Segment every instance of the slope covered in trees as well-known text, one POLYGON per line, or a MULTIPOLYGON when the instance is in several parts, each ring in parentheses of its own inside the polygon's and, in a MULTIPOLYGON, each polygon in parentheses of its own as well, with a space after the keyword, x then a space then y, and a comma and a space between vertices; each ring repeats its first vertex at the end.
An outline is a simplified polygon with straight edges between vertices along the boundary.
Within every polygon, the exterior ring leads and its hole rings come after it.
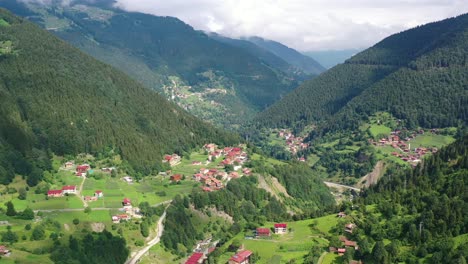
POLYGON ((163 154, 176 152, 181 154, 196 146, 213 141, 232 143, 238 139, 217 130, 188 114, 156 93, 145 88, 122 73, 84 54, 58 38, 27 21, 16 17, 2 9, 0 13, 0 18, 6 21, 8 25, 0 26, 0 42, 9 48, 0 50, 0 156, 2 156, 0 168, 0 179, 6 183, 16 172, 25 175, 41 174, 36 168, 44 170, 49 166, 51 151, 60 154, 75 154, 83 152, 97 153, 107 148, 113 148, 136 169, 145 172, 160 167, 163 154))
POLYGON ((259 126, 277 127, 292 126, 328 121, 324 128, 330 129, 357 128, 360 120, 378 111, 386 111, 403 120, 408 127, 422 126, 427 127, 437 127, 456 126, 467 121, 468 93, 466 87, 468 80, 468 38, 468 15, 462 15, 458 17, 432 23, 402 32, 391 36, 314 79, 303 83, 300 87, 259 115, 254 122, 259 126))
POLYGON ((358 218, 359 233, 352 235, 358 238, 366 235, 366 242, 375 241, 379 244, 386 238, 393 242, 381 250, 380 254, 361 249, 361 255, 365 263, 393 263, 397 262, 416 263, 418 258, 426 258, 428 263, 462 263, 460 259, 466 259, 468 250, 468 243, 464 240, 460 240, 456 243, 456 237, 468 234, 468 191, 468 136, 465 136, 454 143, 442 149, 436 154, 428 158, 420 165, 413 169, 394 168, 389 170, 376 185, 365 191, 357 201, 364 216, 358 218), (376 205, 374 212, 368 209, 367 205, 376 205), (409 247, 414 250, 404 250, 409 247))
MULTIPOLYGON (((212 110, 224 112, 224 118, 215 118, 198 115, 221 124, 225 120, 238 124, 246 118, 270 105, 297 86, 297 81, 293 79, 279 67, 264 64, 264 60, 241 48, 232 46, 215 40, 202 32, 196 31, 190 26, 176 18, 154 16, 140 13, 126 12, 112 7, 107 3, 113 1, 73 1, 68 5, 50 3, 45 5, 31 3, 20 4, 15 0, 7 0, 0 5, 22 14, 28 11, 34 14, 27 14, 29 19, 52 31, 58 36, 92 56, 125 72, 149 88, 163 93, 171 99, 177 99, 180 92, 177 88, 183 85, 190 88, 190 93, 201 93, 204 100, 221 104, 212 110), (203 94, 212 89, 222 89, 216 94, 203 94), (174 78, 178 78, 179 83, 174 83, 174 78), (246 110, 237 110, 236 106, 246 110)), ((194 109, 193 113, 199 113, 200 103, 185 105, 188 110, 194 109)))

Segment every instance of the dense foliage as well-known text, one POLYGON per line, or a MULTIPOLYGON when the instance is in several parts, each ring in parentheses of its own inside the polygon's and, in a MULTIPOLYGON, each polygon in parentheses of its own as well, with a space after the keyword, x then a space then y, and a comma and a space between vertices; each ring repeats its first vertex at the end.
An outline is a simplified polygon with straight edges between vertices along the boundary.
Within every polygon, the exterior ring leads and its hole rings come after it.
POLYGON ((81 240, 70 235, 68 246, 60 245, 55 248, 51 254, 51 259, 57 264, 99 264, 103 263, 120 264, 125 263, 129 255, 129 251, 123 238, 116 236, 114 236, 109 232, 105 230, 100 233, 87 233, 81 240))
POLYGON ((468 97, 466 86, 468 79, 467 61, 468 47, 468 15, 461 16, 429 24, 390 36, 374 46, 364 51, 312 80, 306 82, 293 92, 261 114, 256 119, 254 126, 283 127, 303 126, 304 124, 317 123, 322 125, 321 132, 340 129, 357 129, 360 121, 379 111, 387 111, 405 122, 408 127, 439 127, 456 126, 467 121, 468 97))
POLYGON ((35 185, 41 179, 42 171, 49 169, 50 151, 60 154, 73 154, 87 152, 95 154, 109 147, 114 148, 137 170, 144 172, 160 167, 163 154, 176 152, 182 154, 194 147, 211 141, 228 144, 238 141, 237 138, 214 129, 167 101, 161 96, 143 87, 120 72, 91 58, 29 22, 15 17, 4 10, 0 10, 0 17, 9 22, 9 27, 0 27, 0 41, 12 41, 12 51, 6 54, 0 54, 0 158, 0 180, 6 184, 15 172, 24 175, 29 175, 28 184, 35 185))
MULTIPOLYGON (((367 259, 366 263, 393 263, 398 260, 412 263, 418 258, 427 258, 429 263, 454 263, 467 256, 468 243, 462 242, 455 246, 453 238, 468 233, 468 165, 468 135, 456 142, 442 149, 436 154, 428 158, 420 165, 413 169, 404 170, 400 168, 390 169, 377 184, 364 192, 358 203, 361 208, 365 208, 366 204, 377 204, 376 212, 367 211, 359 224, 361 234, 365 234, 370 240, 379 241, 390 239, 397 250, 389 250, 390 246, 386 246, 382 249, 375 249, 379 244, 375 245, 373 251, 363 257, 367 259), (409 246, 414 250, 398 255, 398 251, 403 246, 409 246), (378 255, 375 251, 381 251, 378 255)), ((359 234, 354 235, 359 238, 359 234)))

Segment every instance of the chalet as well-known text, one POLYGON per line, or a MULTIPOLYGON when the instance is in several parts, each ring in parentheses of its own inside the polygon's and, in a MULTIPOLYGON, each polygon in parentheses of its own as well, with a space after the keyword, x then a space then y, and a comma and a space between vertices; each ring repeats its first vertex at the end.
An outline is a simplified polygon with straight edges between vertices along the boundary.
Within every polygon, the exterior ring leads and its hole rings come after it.
POLYGON ((228 264, 249 264, 250 262, 250 257, 252 254, 252 252, 248 250, 244 250, 237 253, 229 259, 228 264))
POLYGON ((339 212, 337 215, 338 218, 342 218, 346 217, 346 213, 344 212, 339 212))
POLYGON ((358 250, 358 246, 356 241, 353 241, 349 240, 344 236, 340 236, 339 239, 345 246, 346 247, 352 247, 356 250, 358 250))
POLYGON ((63 186, 62 189, 62 193, 65 194, 76 194, 76 192, 77 190, 75 185, 66 185, 68 186, 63 186))
POLYGON ((65 163, 64 166, 65 169, 71 169, 74 165, 75 164, 71 161, 69 161, 65 163))
POLYGON ((234 179, 239 177, 239 174, 236 172, 231 172, 229 175, 230 178, 234 179))
POLYGON ((251 170, 248 168, 243 168, 242 171, 245 175, 251 175, 251 170))
POLYGON ((356 227, 356 225, 352 223, 348 223, 350 224, 346 224, 345 227, 345 232, 352 233, 353 231, 356 227))
POLYGON ((220 188, 224 187, 223 186, 222 182, 220 180, 213 178, 212 181, 214 183, 215 187, 220 188))
POLYGON ((275 223, 274 226, 275 234, 285 234, 287 231, 287 224, 285 223, 275 223))
POLYGON ((182 175, 180 174, 177 174, 170 176, 170 180, 173 182, 180 182, 182 179, 182 175))
POLYGON ((122 202, 122 205, 125 206, 131 206, 131 200, 127 198, 124 198, 122 202))
POLYGON ((204 175, 200 173, 197 173, 193 175, 193 180, 198 181, 200 181, 202 176, 204 175))
POLYGON ((199 172, 202 174, 205 174, 209 172, 209 169, 201 168, 199 172))
POLYGON ((94 194, 94 196, 99 198, 103 197, 103 192, 100 190, 96 190, 94 194))
POLYGON ((115 170, 115 168, 113 167, 108 167, 110 168, 104 167, 106 168, 102 168, 101 171, 104 173, 113 173, 111 172, 115 170))
POLYGON ((202 165, 202 162, 200 161, 194 161, 193 160, 192 165, 202 165))
POLYGON ((6 246, 0 245, 0 256, 6 256, 6 257, 10 256, 11 252, 11 251, 6 248, 6 246))
POLYGON ((206 259, 203 253, 200 253, 196 252, 198 253, 193 253, 187 260, 185 263, 186 264, 200 264, 204 263, 205 259, 206 259))
POLYGON ((47 197, 61 197, 63 194, 62 190, 49 190, 47 193, 47 197))
POLYGON ((270 229, 268 228, 257 228, 256 231, 256 236, 259 237, 268 237, 272 234, 270 234, 270 229))
POLYGON ((342 256, 342 254, 343 256, 346 251, 346 249, 344 248, 338 248, 337 251, 338 255, 342 256))
POLYGON ((307 160, 303 157, 302 157, 300 158, 299 159, 300 162, 304 162, 307 160))

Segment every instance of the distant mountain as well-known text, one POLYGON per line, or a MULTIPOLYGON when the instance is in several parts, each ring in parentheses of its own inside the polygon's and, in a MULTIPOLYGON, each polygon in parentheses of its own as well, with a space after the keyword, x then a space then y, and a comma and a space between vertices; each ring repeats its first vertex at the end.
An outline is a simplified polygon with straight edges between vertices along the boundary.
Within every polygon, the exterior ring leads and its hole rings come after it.
POLYGON ((256 119, 256 123, 261 126, 279 127, 313 123, 322 125, 325 131, 344 128, 355 129, 359 126, 359 121, 378 111, 387 111, 403 121, 407 127, 444 127, 465 124, 468 119, 468 13, 458 17, 428 24, 393 35, 319 76, 303 83, 300 87, 259 115, 256 119))
POLYGON ((157 93, 144 87, 121 72, 85 54, 32 23, 15 16, 4 9, 0 9, 0 183, 6 183, 17 173, 42 177, 35 168, 46 169, 44 164, 48 164, 52 152, 60 155, 84 153, 100 154, 111 149, 120 154, 125 163, 138 171, 147 173, 154 169, 161 169, 162 154, 176 152, 181 154, 210 141, 238 143, 238 139, 218 130, 189 114, 157 93))
POLYGON ((245 39, 249 41, 258 46, 270 51, 290 64, 295 66, 304 71, 305 73, 310 74, 317 75, 325 71, 326 69, 316 61, 313 59, 300 53, 299 52, 280 43, 275 41, 269 40, 264 39, 259 37, 250 37, 245 39))
POLYGON ((199 117, 227 127, 242 122, 276 101, 297 86, 298 82, 285 72, 274 67, 265 64, 262 60, 246 51, 215 40, 173 17, 160 17, 139 13, 126 12, 111 7, 111 1, 72 1, 70 5, 61 5, 57 3, 48 5, 32 4, 19 4, 14 0, 4 0, 0 4, 20 14, 26 14, 28 19, 39 24, 85 52, 102 61, 108 63, 125 72, 151 89, 158 91, 199 117))
POLYGON ((336 65, 344 62, 361 51, 361 49, 347 49, 345 50, 335 50, 317 51, 313 51, 303 52, 303 54, 312 58, 328 69, 331 68, 336 65))
POLYGON ((232 46, 240 48, 248 52, 252 55, 258 58, 267 65, 284 73, 294 80, 302 81, 316 76, 317 73, 308 74, 302 69, 298 67, 287 62, 269 50, 259 46, 254 43, 244 39, 236 39, 230 38, 214 33, 210 33, 209 36, 217 41, 225 43, 232 46))

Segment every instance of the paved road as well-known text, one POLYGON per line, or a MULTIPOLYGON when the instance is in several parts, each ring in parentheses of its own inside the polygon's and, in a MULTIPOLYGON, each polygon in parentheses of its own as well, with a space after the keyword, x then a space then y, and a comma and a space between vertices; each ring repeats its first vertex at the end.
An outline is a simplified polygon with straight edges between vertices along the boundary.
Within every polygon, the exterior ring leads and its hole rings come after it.
POLYGON ((143 255, 148 252, 150 248, 159 243, 159 242, 164 230, 164 225, 163 223, 166 216, 166 209, 158 221, 157 226, 157 235, 148 243, 146 247, 143 248, 135 254, 135 255, 125 262, 125 264, 134 264, 138 263, 143 255))
POLYGON ((343 188, 353 190, 359 192, 360 192, 360 189, 352 186, 349 186, 335 183, 324 181, 324 182, 328 187, 339 188, 343 188))

